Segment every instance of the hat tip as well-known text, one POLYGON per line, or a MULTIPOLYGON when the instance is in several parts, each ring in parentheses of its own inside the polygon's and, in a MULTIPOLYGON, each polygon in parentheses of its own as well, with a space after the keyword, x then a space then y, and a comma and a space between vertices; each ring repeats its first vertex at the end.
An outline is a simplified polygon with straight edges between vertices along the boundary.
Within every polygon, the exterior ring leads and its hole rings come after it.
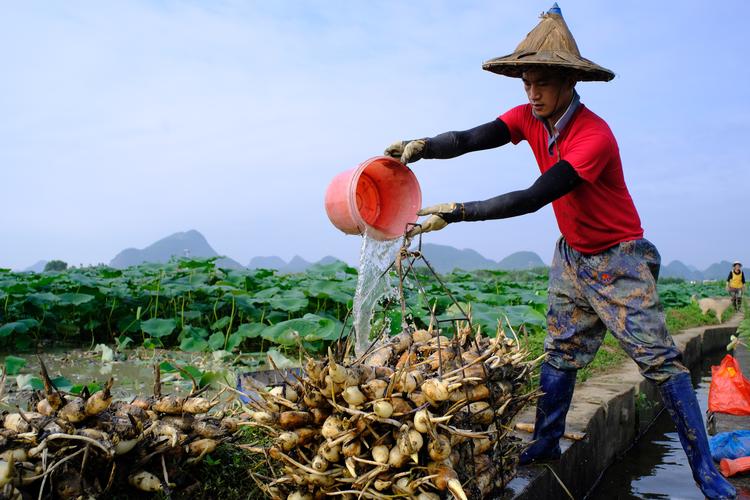
POLYGON ((562 13, 560 8, 557 2, 554 2, 552 6, 547 12, 549 14, 556 14, 562 16, 562 13))

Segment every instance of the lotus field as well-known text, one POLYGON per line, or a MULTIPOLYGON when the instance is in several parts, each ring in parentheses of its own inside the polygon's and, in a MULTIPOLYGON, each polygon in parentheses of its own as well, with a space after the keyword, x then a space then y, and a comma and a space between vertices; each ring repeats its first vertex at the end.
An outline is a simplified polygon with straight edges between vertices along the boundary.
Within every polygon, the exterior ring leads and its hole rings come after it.
MULTIPOLYGON (((351 330, 352 319, 350 315, 357 279, 357 270, 341 262, 315 266, 302 274, 280 275, 268 270, 240 270, 217 268, 214 259, 183 259, 165 264, 145 264, 121 270, 104 267, 75 268, 60 272, 18 273, 0 268, 0 351, 10 353, 57 344, 85 346, 100 343, 116 344, 118 348, 134 347, 178 349, 189 352, 210 351, 263 352, 272 347, 283 351, 321 353, 328 344, 351 330)), ((442 277, 446 287, 457 301, 470 310, 473 322, 492 336, 499 323, 538 339, 544 336, 547 276, 545 269, 535 271, 508 272, 498 271, 453 272, 442 277)), ((405 283, 407 320, 426 327, 433 307, 440 320, 460 316, 460 312, 439 282, 425 271, 405 283)), ((691 297, 718 296, 724 294, 722 283, 695 284, 676 282, 659 285, 664 308, 677 310, 691 307, 691 297)), ((381 304, 373 319, 373 334, 387 330, 400 331, 402 309, 397 301, 393 304, 381 304)))

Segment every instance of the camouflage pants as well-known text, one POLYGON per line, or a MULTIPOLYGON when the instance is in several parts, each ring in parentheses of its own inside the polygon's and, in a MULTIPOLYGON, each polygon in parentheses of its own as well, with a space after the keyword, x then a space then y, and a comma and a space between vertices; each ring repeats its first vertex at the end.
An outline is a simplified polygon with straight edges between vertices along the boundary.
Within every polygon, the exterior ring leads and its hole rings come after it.
POLYGON ((544 343, 548 355, 547 362, 561 370, 580 369, 591 362, 600 346, 607 330, 613 334, 627 353, 637 364, 643 376, 656 382, 663 382, 673 375, 687 370, 681 362, 681 355, 667 330, 656 287, 661 258, 653 244, 644 239, 623 242, 598 254, 590 255, 583 254, 569 247, 561 237, 557 244, 549 279, 548 335, 544 343))

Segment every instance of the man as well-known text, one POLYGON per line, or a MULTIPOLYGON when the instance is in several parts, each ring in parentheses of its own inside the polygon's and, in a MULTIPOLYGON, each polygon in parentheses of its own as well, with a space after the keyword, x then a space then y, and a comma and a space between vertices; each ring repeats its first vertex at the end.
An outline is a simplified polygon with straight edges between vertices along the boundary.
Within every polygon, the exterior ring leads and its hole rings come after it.
POLYGON ((407 163, 424 158, 452 158, 462 154, 527 140, 542 174, 531 187, 483 201, 440 204, 418 212, 431 217, 409 235, 442 229, 450 223, 505 218, 532 212, 551 202, 562 236, 557 244, 549 278, 548 334, 544 345, 548 355, 541 369, 540 384, 543 395, 538 401, 533 442, 520 457, 521 464, 559 459, 561 452, 559 445, 574 389, 577 370, 591 362, 608 328, 640 368, 642 375, 658 384, 662 397, 677 429, 698 486, 708 498, 734 498, 736 491, 716 470, 710 454, 701 413, 688 372, 681 362, 681 356, 666 328, 656 289, 660 258, 657 250, 643 235, 640 220, 624 181, 617 142, 605 121, 583 106, 575 89, 576 81, 611 81, 614 73, 582 57, 556 3, 512 54, 485 62, 482 68, 499 74, 522 79, 529 103, 511 109, 493 121, 463 132, 449 132, 430 138, 398 142, 388 147, 385 153, 407 163))
POLYGON ((735 261, 732 268, 728 274, 726 288, 729 291, 732 302, 736 311, 739 311, 741 307, 742 293, 745 286, 745 278, 744 273, 742 270, 742 265, 739 261, 735 261))

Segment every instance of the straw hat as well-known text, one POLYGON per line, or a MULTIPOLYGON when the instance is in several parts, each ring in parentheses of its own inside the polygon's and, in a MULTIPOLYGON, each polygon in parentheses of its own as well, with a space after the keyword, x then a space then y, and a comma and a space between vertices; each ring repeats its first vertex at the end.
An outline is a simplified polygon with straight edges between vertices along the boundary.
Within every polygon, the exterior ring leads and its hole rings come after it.
POLYGON ((546 67, 565 69, 571 72, 573 77, 579 81, 608 81, 614 78, 614 73, 610 70, 600 66, 582 57, 575 41, 562 16, 560 9, 556 2, 549 11, 543 14, 539 23, 518 46, 512 54, 492 59, 483 64, 483 69, 502 75, 519 78, 526 69, 546 67))
POLYGON ((742 266, 741 262, 737 260, 735 260, 732 265, 735 266, 733 265, 738 265, 742 266))

